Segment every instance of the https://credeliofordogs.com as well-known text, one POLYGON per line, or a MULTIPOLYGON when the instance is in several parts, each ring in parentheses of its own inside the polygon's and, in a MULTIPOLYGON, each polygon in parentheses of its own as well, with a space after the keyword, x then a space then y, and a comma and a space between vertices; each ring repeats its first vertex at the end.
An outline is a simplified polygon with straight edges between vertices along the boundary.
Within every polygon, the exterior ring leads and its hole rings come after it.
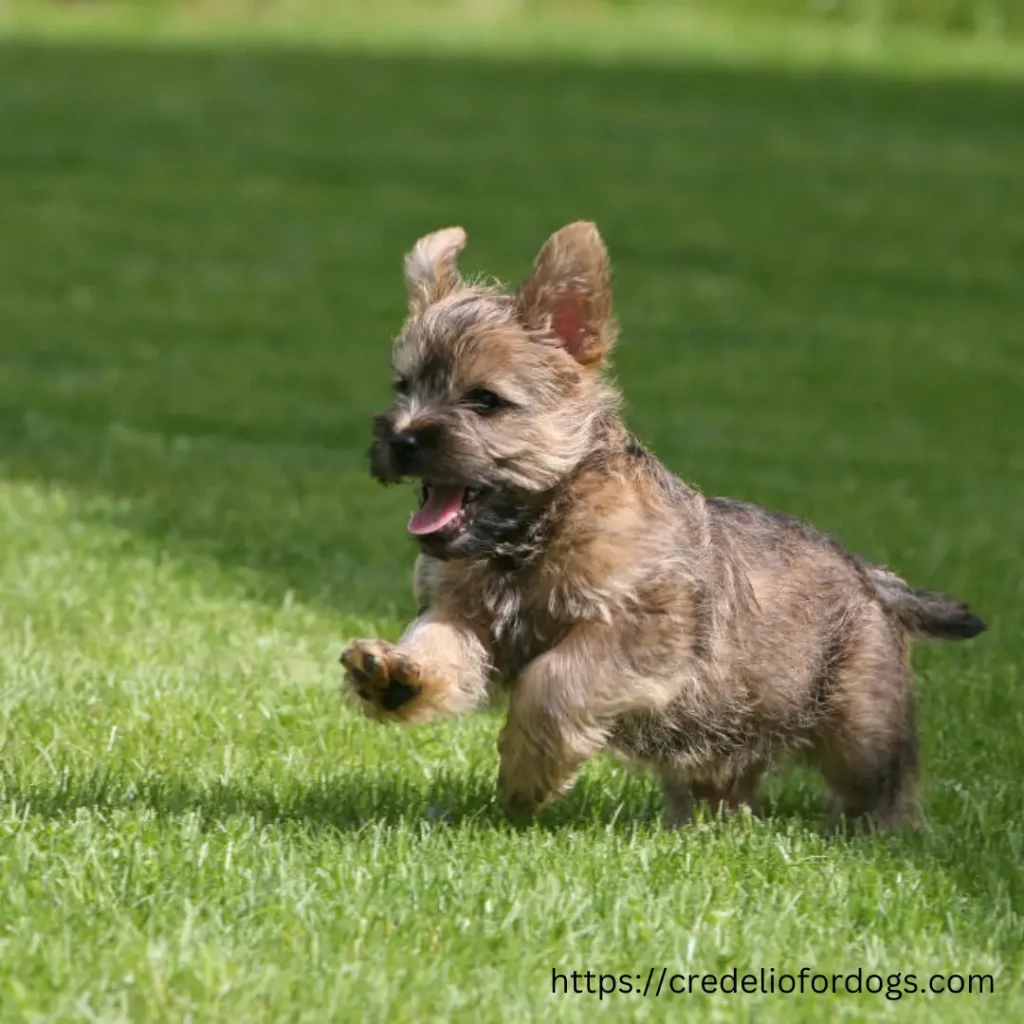
POLYGON ((616 995, 637 995, 651 998, 700 994, 775 995, 856 995, 864 993, 883 996, 890 1001, 897 1001, 908 995, 989 995, 994 993, 995 980, 992 974, 960 974, 956 973, 921 975, 900 972, 884 973, 859 968, 852 972, 828 972, 802 967, 796 972, 776 972, 775 968, 761 968, 754 971, 740 971, 735 968, 719 973, 673 973, 667 968, 650 967, 645 973, 618 973, 552 969, 552 995, 596 995, 600 1000, 616 995))

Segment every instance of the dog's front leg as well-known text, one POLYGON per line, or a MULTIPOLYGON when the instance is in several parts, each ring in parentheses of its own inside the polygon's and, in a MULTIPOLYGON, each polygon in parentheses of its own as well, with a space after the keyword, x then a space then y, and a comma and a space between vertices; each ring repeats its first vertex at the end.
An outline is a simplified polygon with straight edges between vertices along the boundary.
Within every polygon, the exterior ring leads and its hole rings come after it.
POLYGON ((458 715, 470 712, 485 702, 491 670, 489 652, 478 634, 463 622, 429 609, 409 626, 397 645, 381 640, 356 640, 341 655, 348 690, 359 702, 369 717, 406 724, 420 723, 436 717, 458 715))
POLYGON ((593 700, 595 673, 608 670, 607 664, 602 665, 602 654, 606 649, 601 627, 581 626, 559 644, 530 663, 514 685, 507 721, 499 739, 499 789, 507 810, 520 814, 532 814, 550 800, 568 791, 580 766, 605 744, 605 730, 599 725, 593 700))

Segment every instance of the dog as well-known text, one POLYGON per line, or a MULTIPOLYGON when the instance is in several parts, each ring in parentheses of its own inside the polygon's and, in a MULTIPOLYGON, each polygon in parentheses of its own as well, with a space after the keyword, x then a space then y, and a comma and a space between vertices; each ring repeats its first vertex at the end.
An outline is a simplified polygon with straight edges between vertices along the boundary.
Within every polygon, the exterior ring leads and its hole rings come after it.
POLYGON ((835 817, 890 829, 918 823, 918 752, 910 639, 971 639, 987 627, 962 601, 916 587, 794 518, 739 501, 705 495, 668 471, 625 427, 606 363, 617 337, 608 252, 595 224, 577 221, 551 235, 519 288, 463 281, 456 263, 467 233, 455 226, 422 237, 404 260, 408 316, 393 346, 394 402, 389 411, 373 419, 372 476, 386 484, 412 479, 420 485, 420 503, 407 526, 420 548, 413 575, 418 614, 397 644, 378 639, 354 641, 342 654, 347 690, 370 718, 407 724, 471 712, 487 703, 493 687, 509 691, 508 714, 499 741, 498 789, 509 812, 529 815, 569 790, 582 764, 603 751, 658 775, 669 828, 689 821, 697 800, 724 814, 756 802, 759 779, 784 753, 799 755, 821 772, 831 789, 835 817))

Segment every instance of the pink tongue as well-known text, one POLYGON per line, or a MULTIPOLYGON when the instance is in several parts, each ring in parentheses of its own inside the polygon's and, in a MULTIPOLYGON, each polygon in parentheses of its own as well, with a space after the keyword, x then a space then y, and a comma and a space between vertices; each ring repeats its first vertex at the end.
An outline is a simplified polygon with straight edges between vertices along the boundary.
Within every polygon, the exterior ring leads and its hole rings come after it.
POLYGON ((461 514, 464 492, 463 488, 453 487, 429 486, 427 499, 421 508, 413 514, 408 525, 409 532, 414 535, 424 535, 436 533, 455 521, 461 514))

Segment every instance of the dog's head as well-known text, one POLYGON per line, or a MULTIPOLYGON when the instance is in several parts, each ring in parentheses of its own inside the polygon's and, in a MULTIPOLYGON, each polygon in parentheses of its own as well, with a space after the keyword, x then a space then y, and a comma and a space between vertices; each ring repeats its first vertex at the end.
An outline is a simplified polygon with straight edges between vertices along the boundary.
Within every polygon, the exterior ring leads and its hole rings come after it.
POLYGON ((595 225, 579 222, 559 230, 544 244, 528 276, 516 291, 463 282, 455 262, 467 239, 462 228, 447 228, 421 238, 404 260, 409 314, 393 348, 394 400, 390 411, 375 417, 371 464, 373 475, 384 483, 413 478, 420 484, 420 506, 409 521, 409 531, 428 552, 444 559, 484 553, 511 539, 554 489, 591 453, 614 410, 615 394, 602 379, 601 366, 615 339, 608 254, 595 225))

